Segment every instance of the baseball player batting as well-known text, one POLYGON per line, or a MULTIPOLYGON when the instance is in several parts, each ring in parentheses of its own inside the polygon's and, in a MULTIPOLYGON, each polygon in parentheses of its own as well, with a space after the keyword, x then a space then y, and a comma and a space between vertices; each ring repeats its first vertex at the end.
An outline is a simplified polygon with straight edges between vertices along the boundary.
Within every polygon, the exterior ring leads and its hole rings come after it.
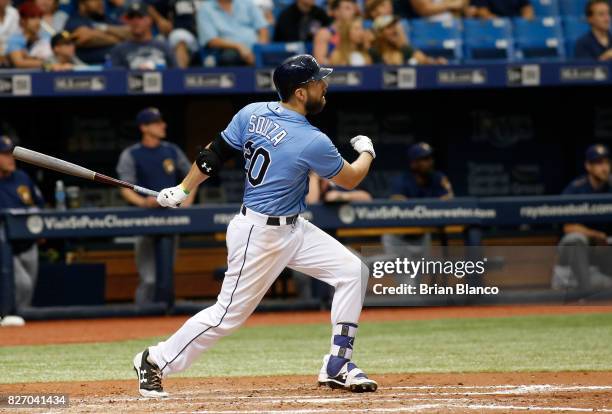
POLYGON ((360 135, 351 139, 351 145, 360 154, 352 164, 345 161, 327 136, 308 122, 306 115, 319 113, 326 105, 327 77, 333 69, 321 67, 311 55, 300 55, 288 59, 274 70, 273 81, 282 102, 260 102, 247 105, 236 114, 225 130, 202 151, 187 176, 180 185, 162 190, 157 199, 160 206, 176 208, 205 180, 218 174, 224 162, 240 151, 244 155, 246 177, 243 205, 240 211, 231 221, 227 230, 228 268, 216 303, 193 316, 170 338, 137 354, 132 361, 138 377, 140 395, 147 397, 164 397, 168 395, 162 388, 162 377, 187 369, 202 352, 210 348, 219 339, 231 333, 244 323, 284 268, 288 267, 332 285, 335 289, 331 312, 332 327, 331 349, 324 357, 318 380, 319 384, 359 392, 374 392, 378 385, 352 362, 351 357, 367 283, 368 271, 359 258, 339 242, 300 216, 304 210, 310 170, 344 188, 353 189, 364 179, 375 156, 374 146, 368 137, 360 135))

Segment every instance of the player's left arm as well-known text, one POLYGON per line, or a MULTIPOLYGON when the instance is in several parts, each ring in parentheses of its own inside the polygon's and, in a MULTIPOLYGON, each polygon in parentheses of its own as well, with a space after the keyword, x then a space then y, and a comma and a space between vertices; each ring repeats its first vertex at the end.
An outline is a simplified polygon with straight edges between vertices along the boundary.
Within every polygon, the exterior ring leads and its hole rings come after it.
POLYGON ((339 186, 348 190, 352 190, 359 185, 366 176, 369 170, 371 164, 375 157, 375 152, 370 138, 360 135, 351 139, 350 143, 356 151, 360 153, 359 157, 352 163, 349 163, 345 160, 342 168, 331 180, 339 186))
POLYGON ((353 163, 349 163, 345 160, 342 168, 337 175, 330 179, 334 182, 334 183, 347 190, 353 190, 361 183, 366 176, 368 172, 373 159, 372 155, 364 152, 360 154, 358 158, 353 163))

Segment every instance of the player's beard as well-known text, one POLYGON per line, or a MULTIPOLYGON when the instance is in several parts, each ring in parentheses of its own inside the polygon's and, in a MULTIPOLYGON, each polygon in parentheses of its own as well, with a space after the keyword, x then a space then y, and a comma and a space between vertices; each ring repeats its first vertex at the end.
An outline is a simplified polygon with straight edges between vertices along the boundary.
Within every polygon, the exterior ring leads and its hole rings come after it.
POLYGON ((308 115, 315 115, 321 112, 325 106, 326 102, 324 95, 323 95, 317 100, 316 100, 309 96, 305 104, 305 109, 308 115))

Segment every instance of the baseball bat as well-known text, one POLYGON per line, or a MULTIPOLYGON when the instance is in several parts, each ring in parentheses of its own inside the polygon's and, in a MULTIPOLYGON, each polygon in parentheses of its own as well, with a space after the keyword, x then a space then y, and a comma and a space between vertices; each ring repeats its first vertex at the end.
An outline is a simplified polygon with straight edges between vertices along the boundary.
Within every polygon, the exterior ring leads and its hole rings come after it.
POLYGON ((96 172, 78 165, 38 152, 22 147, 16 146, 13 151, 13 156, 17 159, 25 162, 31 164, 66 174, 118 187, 128 188, 140 194, 148 196, 157 197, 158 192, 117 179, 96 172))

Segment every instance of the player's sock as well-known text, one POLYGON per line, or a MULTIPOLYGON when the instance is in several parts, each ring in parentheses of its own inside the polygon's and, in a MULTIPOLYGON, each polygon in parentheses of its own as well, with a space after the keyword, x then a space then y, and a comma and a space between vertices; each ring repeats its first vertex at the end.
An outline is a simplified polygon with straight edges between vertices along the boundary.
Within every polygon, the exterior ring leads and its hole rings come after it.
POLYGON ((332 339, 332 343, 330 353, 330 357, 327 366, 327 374, 331 377, 336 377, 344 365, 351 359, 354 341, 357 329, 357 325, 353 323, 347 323, 341 322, 334 327, 332 339))

